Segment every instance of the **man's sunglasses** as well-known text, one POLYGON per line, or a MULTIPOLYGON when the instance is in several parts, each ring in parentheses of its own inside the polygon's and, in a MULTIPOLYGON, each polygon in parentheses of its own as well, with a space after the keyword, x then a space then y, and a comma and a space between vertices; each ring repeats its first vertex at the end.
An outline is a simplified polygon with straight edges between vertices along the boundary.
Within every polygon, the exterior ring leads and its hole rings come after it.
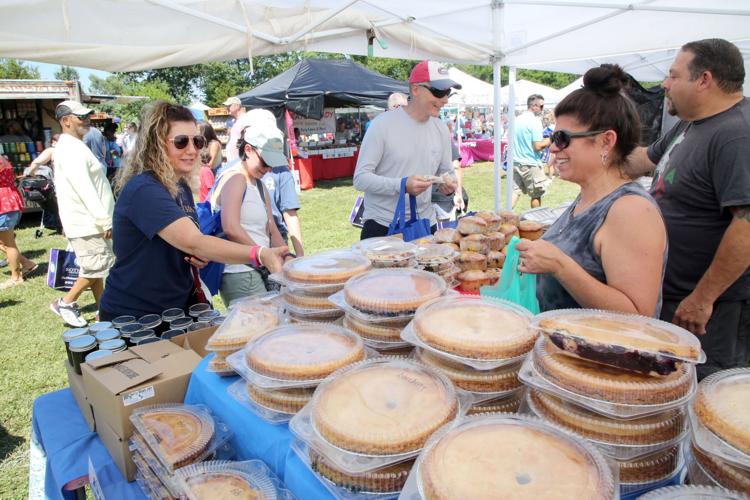
POLYGON ((444 89, 439 89, 435 88, 425 85, 418 85, 426 89, 436 98, 440 98, 449 97, 452 92, 452 88, 444 89))
POLYGON ((206 138, 201 135, 190 136, 186 135, 178 135, 173 138, 167 139, 174 144, 175 148, 180 149, 185 149, 188 145, 191 139, 195 148, 199 150, 204 148, 206 145, 206 138))
POLYGON ((607 130, 602 130, 578 132, 571 132, 564 130, 556 130, 550 137, 551 143, 555 145, 560 150, 566 149, 570 144, 572 139, 582 137, 589 137, 597 135, 606 131, 607 130))

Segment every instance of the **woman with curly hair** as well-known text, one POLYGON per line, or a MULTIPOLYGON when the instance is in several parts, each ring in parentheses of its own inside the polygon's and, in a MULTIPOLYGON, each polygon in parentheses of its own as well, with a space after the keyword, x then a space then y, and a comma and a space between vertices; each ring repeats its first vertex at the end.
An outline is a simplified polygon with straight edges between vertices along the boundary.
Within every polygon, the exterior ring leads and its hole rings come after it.
POLYGON ((116 261, 109 274, 100 307, 100 319, 107 320, 125 314, 137 317, 171 308, 186 308, 193 299, 195 273, 190 266, 201 268, 209 261, 267 267, 272 272, 280 271, 282 263, 280 256, 288 252, 286 247, 271 248, 239 244, 202 234, 199 229, 192 195, 187 182, 196 170, 201 150, 206 146, 206 138, 200 134, 193 114, 183 106, 158 101, 145 109, 139 137, 116 184, 118 195, 113 218, 113 242, 116 261))

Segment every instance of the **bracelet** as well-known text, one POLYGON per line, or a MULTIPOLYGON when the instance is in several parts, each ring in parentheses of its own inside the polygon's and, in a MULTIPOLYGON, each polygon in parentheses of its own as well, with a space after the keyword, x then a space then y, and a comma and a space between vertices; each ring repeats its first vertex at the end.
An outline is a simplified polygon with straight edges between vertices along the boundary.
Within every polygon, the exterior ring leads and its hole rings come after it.
POLYGON ((281 257, 284 258, 284 259, 288 257, 296 258, 297 256, 297 255, 291 252, 287 252, 281 257))
POLYGON ((263 248, 262 246, 258 246, 257 259, 257 266, 258 268, 263 267, 263 265, 261 255, 263 248))
POLYGON ((259 245, 255 245, 251 247, 250 254, 250 265, 254 267, 259 267, 259 251, 260 247, 259 245))

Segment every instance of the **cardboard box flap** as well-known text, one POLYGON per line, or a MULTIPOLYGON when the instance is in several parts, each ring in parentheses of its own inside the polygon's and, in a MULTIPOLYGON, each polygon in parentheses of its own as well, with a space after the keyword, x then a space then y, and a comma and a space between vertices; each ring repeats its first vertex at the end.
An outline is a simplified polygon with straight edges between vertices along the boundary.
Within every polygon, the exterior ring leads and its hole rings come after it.
POLYGON ((144 360, 137 357, 124 362, 103 368, 97 371, 97 377, 105 387, 106 387, 114 394, 119 394, 123 391, 141 384, 160 375, 163 371, 156 368, 151 364, 144 360))
POLYGON ((130 347, 130 351, 136 354, 143 359, 151 363, 153 363, 159 360, 182 350, 172 342, 166 341, 161 341, 139 346, 130 347))
POLYGON ((107 366, 123 362, 138 357, 135 353, 129 350, 124 351, 111 354, 113 355, 106 356, 99 358, 86 362, 90 366, 95 369, 98 369, 107 366))

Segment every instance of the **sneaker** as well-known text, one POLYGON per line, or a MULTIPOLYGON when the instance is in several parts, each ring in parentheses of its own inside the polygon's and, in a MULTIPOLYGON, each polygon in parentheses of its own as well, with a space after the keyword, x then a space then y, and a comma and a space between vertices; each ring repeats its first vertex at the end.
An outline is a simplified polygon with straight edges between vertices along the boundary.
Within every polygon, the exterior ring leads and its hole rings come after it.
POLYGON ((1 260, 0 261, 0 268, 5 267, 8 265, 8 261, 7 259, 3 259, 1 260))
POLYGON ((2 283, 0 283, 0 289, 5 289, 18 285, 25 283, 23 278, 16 280, 15 280, 11 278, 6 281, 2 283))
POLYGON ((67 304, 63 302, 62 297, 50 304, 50 310, 62 318, 67 325, 80 328, 87 325, 87 321, 82 316, 77 302, 67 304))

